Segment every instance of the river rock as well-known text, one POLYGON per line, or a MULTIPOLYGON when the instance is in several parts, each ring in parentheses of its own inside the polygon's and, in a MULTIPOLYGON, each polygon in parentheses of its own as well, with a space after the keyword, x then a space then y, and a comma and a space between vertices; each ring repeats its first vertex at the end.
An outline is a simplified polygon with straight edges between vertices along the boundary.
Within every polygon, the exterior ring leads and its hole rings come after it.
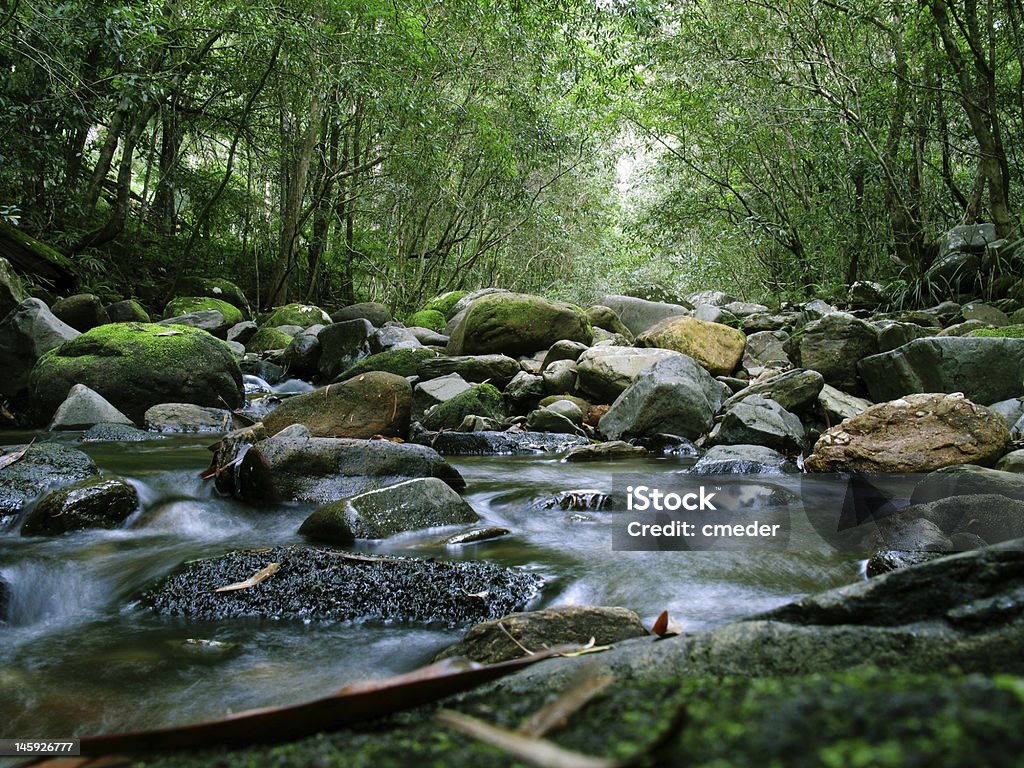
POLYGON ((878 521, 875 545, 893 551, 905 551, 948 552, 954 551, 954 546, 941 528, 931 521, 920 517, 907 517, 900 515, 878 521))
POLYGON ((434 661, 455 657, 488 664, 522 657, 525 648, 535 651, 545 648, 567 645, 583 646, 591 642, 601 646, 613 644, 629 638, 649 635, 636 612, 623 608, 574 605, 564 605, 527 613, 516 613, 472 627, 461 640, 438 653, 434 661))
POLYGON ((333 322, 330 316, 320 307, 298 303, 292 303, 275 309, 263 318, 259 324, 264 328, 269 328, 286 325, 293 325, 305 328, 318 324, 328 325, 333 322))
POLYGON ((622 321, 617 313, 609 307, 601 305, 593 305, 586 310, 587 317, 595 331, 595 341, 598 328, 614 335, 623 336, 630 344, 635 336, 622 321))
POLYGON ((239 343, 244 346, 255 334, 259 330, 259 326, 253 321, 243 321, 231 327, 227 333, 227 341, 239 343))
POLYGON ((797 369, 757 382, 733 395, 722 405, 725 410, 751 396, 759 396, 775 401, 785 410, 796 413, 807 410, 816 403, 825 382, 821 374, 814 370, 797 369))
POLYGON ((857 281, 850 285, 847 294, 847 304, 851 310, 862 310, 875 311, 888 302, 888 298, 884 286, 879 283, 871 281, 857 281))
POLYGON ((34 443, 28 446, 4 446, 0 459, 8 457, 18 451, 24 450, 22 456, 0 470, 0 525, 17 516, 32 499, 47 490, 63 487, 98 474, 98 470, 93 460, 82 451, 57 443, 34 443))
POLYGON ((325 326, 317 335, 321 348, 321 354, 319 362, 319 373, 322 381, 330 381, 343 372, 349 369, 358 362, 371 354, 370 338, 375 329, 370 322, 364 319, 355 319, 325 326))
POLYGON ((757 376, 767 369, 787 370, 793 367, 792 362, 786 353, 784 343, 789 337, 787 333, 777 330, 756 332, 747 336, 746 345, 742 361, 742 367, 752 376, 757 376))
POLYGON ((466 485, 460 474, 431 449, 421 445, 399 444, 384 440, 363 440, 343 438, 314 438, 300 425, 293 425, 275 436, 256 442, 242 454, 234 481, 236 494, 245 501, 257 504, 270 504, 290 500, 323 504, 418 477, 438 477, 459 491, 466 485))
POLYGON ((581 435, 585 434, 581 427, 583 415, 579 408, 567 401, 560 401, 552 406, 538 408, 530 413, 527 418, 527 425, 532 431, 576 434, 581 435), (559 405, 571 407, 574 411, 572 416, 565 414, 555 407, 559 405), (577 416, 578 420, 572 417, 577 416))
POLYGON ((336 377, 333 382, 343 382, 373 371, 384 372, 404 377, 414 377, 421 363, 439 357, 440 353, 435 350, 420 347, 418 348, 397 348, 372 354, 362 359, 336 377))
POLYGON ((918 324, 903 322, 883 323, 879 328, 878 340, 880 353, 891 351, 917 339, 937 335, 937 330, 924 327, 918 324))
POLYGON ((167 439, 164 435, 155 434, 128 424, 116 423, 98 423, 86 430, 80 438, 82 442, 120 442, 124 443, 137 442, 143 442, 167 439))
POLYGON ((247 352, 263 356, 270 352, 282 352, 289 346, 293 339, 293 335, 278 327, 260 327, 248 341, 245 346, 247 352))
POLYGON ((244 401, 240 367, 233 354, 225 344, 202 331, 186 327, 135 323, 115 323, 95 328, 55 348, 38 360, 29 377, 34 409, 40 419, 49 419, 75 383, 86 384, 135 421, 141 423, 146 410, 153 405, 168 402, 186 402, 204 406, 238 408, 244 401))
POLYGON ((139 505, 139 498, 135 488, 120 478, 106 475, 86 479, 47 494, 39 500, 25 518, 21 528, 22 536, 57 535, 72 531, 99 528, 111 529, 120 527, 139 505))
POLYGON ((548 350, 543 359, 541 370, 544 370, 553 363, 565 360, 576 362, 581 354, 589 348, 588 346, 579 342, 566 340, 561 340, 554 343, 548 350))
POLYGON ((575 390, 577 379, 577 366, 575 361, 565 359, 555 361, 541 371, 541 377, 544 383, 545 391, 548 395, 562 395, 570 393, 575 390))
POLYGON ((799 417, 784 408, 777 402, 758 395, 750 395, 728 408, 721 422, 711 434, 710 440, 713 445, 760 445, 782 451, 798 453, 802 450, 804 441, 804 429, 799 417))
POLYGON ((691 316, 702 321, 709 322, 718 323, 735 327, 739 326, 739 320, 735 314, 722 307, 708 304, 697 304, 691 312, 691 316))
POLYGON ((871 401, 842 392, 826 383, 819 394, 817 401, 819 407, 834 424, 855 416, 861 413, 872 405, 871 401))
POLYGON ((307 427, 312 437, 370 438, 375 436, 392 437, 404 437, 409 430, 412 399, 412 388, 407 379, 391 373, 372 371, 348 380, 289 398, 279 407, 262 419, 268 435, 274 435, 291 424, 301 424, 307 427))
POLYGON ((787 333, 802 322, 801 313, 793 311, 752 315, 744 318, 742 325, 744 332, 752 335, 759 332, 780 332, 787 333))
POLYGON ((995 466, 996 470, 1024 475, 1024 450, 1015 450, 1007 454, 1000 459, 995 466))
POLYGON ((1009 325, 1009 319, 1003 311, 990 305, 982 303, 972 303, 961 306, 961 314, 965 321, 976 320, 981 322, 988 326, 1003 327, 1009 325))
MULTIPOLYGON (((41 299, 30 298, 23 301, 10 311, 0 323, 0 394, 12 398, 21 398, 25 393, 32 367, 44 353, 80 335, 78 331, 56 318, 41 299)), ((54 406, 64 399, 66 389, 54 406)))
POLYGON ((226 326, 219 338, 226 338, 227 329, 248 319, 244 311, 236 305, 221 298, 208 296, 183 296, 172 300, 164 307, 164 317, 169 318, 201 312, 214 311, 221 313, 226 326))
POLYGON ((878 332, 872 325, 849 314, 837 312, 807 324, 803 329, 798 341, 799 363, 802 367, 820 372, 826 382, 844 391, 856 394, 863 392, 863 386, 858 376, 857 362, 878 352, 878 332))
POLYGON ((448 375, 419 382, 413 389, 411 412, 411 421, 421 421, 426 411, 470 389, 470 384, 457 373, 453 373, 448 375))
POLYGON ((536 597, 542 582, 535 574, 480 562, 449 562, 347 554, 308 547, 280 547, 269 549, 230 552, 217 557, 188 562, 141 594, 140 604, 158 614, 200 621, 223 621, 227 619, 254 618, 304 621, 367 621, 458 626, 503 616, 536 597), (274 563, 280 564, 274 573, 251 588, 217 593, 215 589, 245 580, 274 563))
POLYGON ((375 353, 385 352, 390 350, 411 349, 417 349, 423 346, 415 334, 403 326, 389 323, 373 332, 370 337, 370 343, 371 351, 375 353))
POLYGON ((531 295, 508 293, 488 295, 480 298, 471 304, 461 322, 452 332, 447 351, 452 356, 497 353, 512 355, 526 354, 550 347, 554 342, 564 339, 590 344, 592 340, 592 331, 585 315, 579 308, 569 304, 531 295))
POLYGON ((657 361, 682 355, 681 353, 665 349, 629 347, 593 347, 583 352, 577 361, 577 386, 580 392, 602 403, 611 403, 634 382, 641 372, 647 369, 657 361))
POLYGON ((991 404, 987 407, 1002 417, 1004 421, 1011 430, 1024 415, 1024 397, 1017 397, 991 404))
POLYGON ((565 461, 570 462, 593 461, 605 461, 636 458, 647 456, 649 452, 646 448, 620 440, 611 440, 600 443, 588 443, 573 447, 568 452, 565 457, 565 461))
POLYGON ((442 480, 432 477, 413 479, 330 503, 319 508, 303 522, 298 532, 314 539, 345 545, 354 543, 358 539, 383 539, 403 532, 427 528, 477 522, 479 518, 470 505, 442 480))
POLYGON ((338 323, 359 319, 363 319, 369 322, 378 329, 393 320, 391 311, 383 304, 376 302, 363 302, 350 305, 338 310, 331 315, 331 322, 338 323))
MULTIPOLYGON (((952 496, 909 506, 895 514, 880 521, 878 526, 887 546, 892 549, 910 550, 931 548, 918 546, 899 546, 888 541, 887 536, 891 525, 905 526, 915 521, 925 521, 931 524, 944 536, 952 538, 957 534, 969 534, 979 538, 983 546, 1024 537, 1024 500, 1011 498, 995 493, 979 493, 952 496)), ((951 544, 943 551, 947 551, 955 547, 951 544)))
POLYGON ((730 303, 738 301, 736 297, 723 291, 715 289, 705 289, 691 293, 685 297, 685 301, 691 305, 704 304, 715 306, 724 306, 730 303))
POLYGON ((511 357, 499 354, 487 354, 483 355, 455 356, 435 356, 421 360, 414 373, 422 379, 430 379, 455 374, 472 383, 489 383, 502 390, 522 371, 519 362, 511 357))
POLYGON ((784 454, 763 445, 723 445, 714 445, 698 460, 690 470, 693 474, 704 475, 736 474, 779 475, 799 472, 798 466, 784 454))
POLYGON ((509 383, 505 388, 503 395, 511 413, 520 414, 531 411, 546 394, 543 377, 521 370, 509 383))
POLYGON ((611 308, 634 337, 644 332, 657 323, 667 318, 690 315, 690 308, 680 305, 646 300, 629 296, 615 295, 609 295, 600 299, 599 304, 611 308))
POLYGON ((438 405, 424 415, 422 422, 423 427, 430 431, 436 431, 457 429, 467 416, 479 416, 492 419, 503 419, 506 415, 500 390, 487 383, 475 385, 438 405))
POLYGON ((476 431, 474 432, 441 432, 434 435, 420 437, 416 440, 432 447, 440 454, 446 456, 523 455, 546 453, 560 453, 576 446, 586 445, 590 442, 584 437, 568 434, 498 431, 476 431))
POLYGON ((982 494, 995 494, 1011 499, 1024 500, 1024 476, 1016 473, 996 470, 970 464, 963 464, 946 467, 930 473, 920 480, 914 489, 911 499, 911 504, 922 504, 951 497, 982 494))
POLYGON ((138 302, 133 299, 125 299, 106 306, 105 310, 110 322, 140 322, 147 323, 151 321, 150 315, 138 302))
POLYGON ((53 314, 60 320, 80 332, 84 332, 94 327, 111 322, 100 298, 94 294, 77 294, 55 301, 50 309, 53 314))
POLYGON ((924 338, 913 341, 895 350, 866 358, 859 364, 859 370, 873 399, 877 401, 890 400, 912 393, 931 392, 961 392, 972 401, 985 405, 1020 396, 1024 385, 1024 339, 955 337, 951 338, 924 338))
POLYGON ((666 433, 695 438, 708 430, 724 398, 724 387, 693 359, 685 355, 660 360, 640 373, 634 382, 615 401, 599 423, 600 431, 609 438, 615 440, 666 433))
POLYGON ((716 323, 710 323, 689 317, 674 317, 659 322, 637 337, 637 347, 653 347, 678 351, 693 358, 713 375, 730 375, 739 364, 745 348, 746 338, 742 331, 716 323))
POLYGON ((143 421, 146 429, 158 433, 220 433, 233 431, 236 427, 233 413, 226 409, 205 407, 187 403, 161 403, 150 408, 145 412, 143 421))
POLYGON ((295 336, 285 349, 283 357, 283 362, 291 375, 310 382, 319 375, 319 363, 322 350, 321 344, 317 334, 309 332, 304 332, 295 336))
POLYGON ((990 465, 1004 454, 1010 438, 1005 425, 996 414, 959 396, 935 394, 916 394, 874 406, 830 429, 819 440, 804 465, 810 471, 925 472, 950 465, 970 463, 990 465))
POLYGON ((49 427, 50 431, 61 430, 85 430, 99 423, 115 423, 135 426, 132 421, 100 395, 85 385, 75 384, 70 390, 67 397, 57 409, 49 427))

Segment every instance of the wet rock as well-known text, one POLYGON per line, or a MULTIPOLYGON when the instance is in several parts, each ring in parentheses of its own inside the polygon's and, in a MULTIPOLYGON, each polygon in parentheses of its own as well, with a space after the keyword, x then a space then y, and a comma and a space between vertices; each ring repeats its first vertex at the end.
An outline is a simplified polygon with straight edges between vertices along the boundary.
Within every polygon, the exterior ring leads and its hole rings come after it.
POLYGON ((951 552, 954 548, 950 540, 937 524, 921 517, 910 517, 903 515, 896 515, 879 521, 876 545, 892 551, 914 551, 951 552))
POLYGON ((817 371, 797 369, 757 382, 738 392, 723 403, 723 409, 727 410, 751 396, 758 396, 772 400, 788 411, 795 413, 807 410, 815 403, 824 385, 824 378, 817 371))
POLYGON ((63 430, 84 430, 100 423, 114 423, 135 426, 131 420, 99 394, 82 384, 75 384, 70 390, 67 397, 57 409, 49 427, 50 431, 63 430))
POLYGON ((521 414, 533 409, 546 394, 543 377, 520 370, 504 389, 504 397, 512 414, 521 414))
POLYGON ((716 445, 707 451, 690 470, 693 474, 704 475, 739 474, 779 475, 798 472, 800 468, 783 453, 761 445, 738 445, 716 445))
POLYGON ((799 418, 776 402, 757 395, 751 395, 731 406, 726 412, 720 424, 710 436, 710 441, 715 445, 760 445, 782 451, 801 452, 804 440, 804 428, 799 418))
POLYGON ((100 298, 94 294, 76 294, 56 301, 51 307, 51 311, 59 320, 80 332, 84 332, 94 327, 111 322, 100 298))
POLYGON ((404 377, 411 377, 417 374, 420 365, 425 362, 439 357, 440 353, 435 350, 420 347, 418 348, 398 348, 372 354, 362 359, 336 377, 333 382, 343 382, 373 371, 380 371, 404 377))
POLYGON ((504 403, 500 391, 490 384, 477 384, 438 405, 424 415, 422 422, 424 428, 430 431, 457 429, 467 416, 481 416, 486 418, 501 419, 505 417, 504 403))
POLYGON ((578 389, 584 394, 602 403, 611 403, 636 380, 640 373, 646 370, 656 362, 678 356, 682 354, 671 350, 651 348, 643 349, 636 347, 594 347, 583 352, 577 361, 578 389))
POLYGON ((164 403, 149 408, 145 413, 143 421, 146 429, 157 433, 219 433, 233 431, 236 427, 233 413, 227 409, 203 407, 187 403, 164 403))
POLYGON ((869 401, 843 392, 825 383, 817 399, 818 405, 831 421, 834 424, 855 416, 861 413, 873 404, 869 401))
POLYGON ((173 299, 165 306, 164 316, 168 318, 210 311, 215 311, 220 313, 226 326, 219 337, 226 338, 227 329, 248 319, 245 313, 242 309, 228 301, 214 296, 186 296, 173 299))
POLYGON ((545 453, 560 453, 572 447, 587 445, 589 441, 580 436, 564 434, 525 432, 477 431, 475 432, 440 432, 435 435, 423 436, 417 440, 435 449, 439 454, 447 456, 517 455, 545 453))
POLYGON ((1020 396, 1024 370, 1024 339, 955 337, 951 338, 924 338, 913 341, 895 350, 865 358, 858 367, 873 400, 879 401, 891 400, 911 393, 934 392, 950 393, 961 392, 973 402, 985 405, 1020 396))
POLYGON ((588 511, 597 511, 612 509, 612 499, 610 495, 602 491, 589 489, 580 489, 578 490, 562 491, 538 501, 534 506, 537 510, 588 511))
POLYGON ((393 320, 391 312, 385 305, 375 302, 363 302, 348 306, 338 310, 331 315, 331 322, 338 323, 359 319, 363 319, 369 322, 378 329, 393 320))
POLYGON ((470 389, 470 385, 458 374, 455 373, 421 382, 414 386, 411 411, 411 421, 421 421, 426 411, 470 389))
POLYGON ((286 373, 283 367, 269 360, 263 359, 250 355, 246 355, 239 363, 240 368, 243 373, 258 377, 271 385, 277 385, 283 381, 286 373))
POLYGON ((442 480, 432 477, 413 479, 337 501, 320 507, 302 523, 298 532, 313 539, 339 544, 351 544, 357 539, 381 539, 411 530, 476 522, 479 518, 470 505, 442 480))
POLYGON ((157 435, 127 424, 115 423, 98 423, 86 430, 81 437, 81 442, 141 442, 166 439, 164 435, 157 435))
POLYGON ((666 433, 695 438, 707 431, 724 398, 724 387, 713 379, 695 360, 684 355, 659 361, 641 373, 632 385, 619 396, 599 423, 601 432, 612 440, 666 433))
POLYGON ((38 501, 26 517, 21 527, 21 535, 26 536, 58 535, 72 531, 98 528, 111 529, 120 527, 138 506, 139 499, 135 488, 120 478, 111 476, 89 478, 47 494, 38 501))
POLYGON ((925 472, 951 465, 968 463, 993 464, 1005 451, 1009 438, 1005 425, 997 415, 959 396, 932 394, 919 394, 876 405, 830 429, 819 439, 804 465, 811 472, 856 470, 882 472, 925 472))
POLYGON ((413 333, 403 326, 389 324, 376 330, 370 337, 371 352, 378 353, 393 350, 422 348, 422 344, 413 333))
POLYGON ((531 412, 527 418, 527 425, 532 431, 586 435, 581 426, 583 416, 578 407, 567 401, 561 401, 549 407, 541 407, 531 412), (574 413, 570 415, 555 407, 560 404, 573 408, 574 413), (573 416, 579 417, 574 420, 573 416))
POLYGON ((500 389, 504 389, 521 371, 519 361, 500 353, 471 356, 435 356, 421 360, 414 372, 422 379, 431 379, 454 374, 458 375, 468 382, 477 383, 489 383, 500 389))
POLYGON ((140 322, 147 323, 151 321, 150 315, 138 302, 133 299, 127 299, 107 305, 105 309, 108 318, 108 322, 140 322))
POLYGON ((804 328, 797 345, 800 366, 820 372, 826 382, 844 391, 856 394, 863 392, 864 387, 858 376, 858 362, 878 352, 878 332, 873 326, 846 313, 837 312, 807 324, 804 328))
POLYGON ((293 303, 277 308, 262 319, 260 326, 264 328, 271 328, 286 325, 294 325, 306 328, 317 324, 328 325, 333 322, 331 318, 325 311, 318 307, 299 303, 293 303))
POLYGON ((737 368, 745 350, 746 336, 739 330, 717 323, 710 323, 690 317, 673 317, 662 321, 651 327, 637 337, 637 347, 652 347, 677 351, 693 358, 713 375, 729 375, 737 368))
POLYGON ((405 378, 394 374, 377 371, 372 371, 343 382, 292 397, 264 417, 263 422, 268 434, 273 435, 292 424, 303 424, 313 437, 371 438, 375 436, 404 437, 409 430, 413 388, 405 378))
POLYGON ((621 440, 612 440, 601 443, 580 445, 572 448, 566 455, 565 460, 570 462, 624 459, 643 457, 649 454, 647 449, 641 446, 633 445, 621 440))
POLYGON ((631 638, 649 635, 637 614, 625 608, 568 605, 554 607, 534 612, 513 614, 475 626, 458 642, 437 654, 435 661, 453 657, 464 658, 481 663, 493 663, 523 657, 525 647, 533 651, 565 645, 583 646, 592 641, 598 645, 609 645, 631 638))
POLYGON ((866 565, 866 573, 869 578, 900 569, 929 562, 945 555, 945 551, 925 551, 921 550, 903 551, 887 549, 880 549, 872 553, 866 565))
MULTIPOLYGON (((941 535, 951 537, 957 534, 969 534, 982 540, 984 544, 993 544, 1024 537, 1024 501, 992 493, 975 493, 942 498, 929 502, 914 504, 895 514, 880 521, 878 527, 886 546, 892 549, 939 549, 935 547, 911 545, 905 542, 889 542, 890 526, 908 526, 919 521, 923 521, 935 527, 941 535)), ((954 548, 950 544, 946 549, 954 548)))
POLYGON ((930 473, 921 480, 914 489, 911 499, 911 504, 922 504, 951 497, 984 494, 995 494, 1011 499, 1024 500, 1024 477, 1020 474, 992 469, 970 464, 963 464, 946 467, 930 473))
MULTIPOLYGON (((20 398, 24 396, 29 385, 30 372, 37 361, 45 353, 78 336, 79 332, 55 317, 40 299, 30 298, 23 301, 8 313, 0 323, 0 394, 10 398, 20 398)), ((54 407, 63 401, 72 382, 71 381, 61 394, 54 407)))
POLYGON ((622 335, 630 344, 635 336, 621 320, 616 312, 609 307, 601 305, 593 305, 586 310, 587 319, 595 330, 601 329, 613 334, 622 335))
POLYGON ((488 541, 503 537, 511 534, 510 530, 504 528, 492 527, 485 528, 474 528, 448 537, 444 542, 446 546, 460 546, 488 541))
POLYGON ((760 331, 748 335, 741 366, 752 376, 757 376, 767 369, 787 370, 793 367, 792 362, 786 353, 784 342, 790 337, 784 331, 760 331))
POLYGON ((24 449, 23 456, 0 470, 0 525, 17 516, 32 499, 47 490, 63 487, 98 474, 98 470, 92 459, 82 451, 57 443, 40 443, 27 446, 6 446, 0 455, 5 457, 24 449))
POLYGON ((294 336, 284 352, 283 361, 290 374, 308 381, 315 379, 319 373, 319 362, 322 350, 320 341, 317 334, 304 332, 294 336))
MULTIPOLYGON (((313 438, 299 425, 293 425, 274 437, 256 442, 242 454, 234 480, 237 496, 250 503, 267 504, 290 500, 319 503, 334 501, 417 477, 438 477, 458 491, 465 487, 462 476, 433 450, 422 445, 400 444, 382 440, 362 440, 342 438, 313 438)), ((221 459, 220 467, 228 463, 221 459)))
POLYGON ((621 321, 634 337, 644 332, 657 323, 667 318, 690 315, 690 308, 681 305, 647 300, 630 296, 614 295, 608 295, 599 300, 599 304, 608 307, 616 313, 621 321))
POLYGON ((158 614, 202 621, 248 618, 313 621, 372 621, 455 626, 502 616, 535 598, 542 583, 538 575, 479 562, 450 562, 356 555, 313 548, 291 547, 228 553, 219 557, 187 563, 141 595, 140 604, 158 614), (275 573, 249 589, 218 593, 212 590, 248 579, 272 563, 281 563, 275 573))
POLYGON ((527 354, 550 347, 554 342, 564 339, 589 344, 592 340, 592 330, 583 312, 572 305, 532 295, 506 293, 488 295, 478 299, 471 304, 462 320, 452 333, 448 348, 449 355, 464 355, 498 353, 509 355, 527 354))
POLYGON ((81 383, 96 391, 135 422, 140 424, 148 407, 164 402, 185 402, 203 406, 238 408, 244 403, 240 365, 225 344, 202 331, 182 326, 161 326, 156 324, 116 323, 95 328, 65 343, 43 356, 32 369, 29 380, 35 410, 40 419, 49 420, 73 384, 81 383))

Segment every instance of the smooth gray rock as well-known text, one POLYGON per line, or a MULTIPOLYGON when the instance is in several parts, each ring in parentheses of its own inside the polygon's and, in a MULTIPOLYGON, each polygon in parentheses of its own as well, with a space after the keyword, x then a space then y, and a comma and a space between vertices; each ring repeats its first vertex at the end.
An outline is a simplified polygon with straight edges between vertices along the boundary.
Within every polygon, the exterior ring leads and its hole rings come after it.
POLYGON ((774 369, 787 370, 793 367, 792 362, 786 352, 784 343, 789 338, 788 334, 782 331, 760 331, 748 335, 742 363, 742 367, 752 376, 756 376, 766 369, 774 369))
POLYGON ((995 466, 996 470, 1000 471, 1024 474, 1024 450, 1015 450, 1003 456, 995 466))
POLYGON ((984 494, 995 494, 1009 498, 1024 501, 1024 475, 1016 473, 985 468, 977 465, 964 464, 944 468, 929 473, 920 480, 915 488, 911 497, 911 504, 920 504, 957 496, 984 494))
POLYGON ((60 320, 80 332, 84 332, 94 327, 112 322, 100 298, 94 294, 75 294, 54 302, 50 308, 52 313, 60 320))
POLYGON ((471 385, 461 376, 456 373, 446 375, 420 382, 413 388, 411 421, 421 421, 425 413, 431 408, 444 402, 469 389, 471 385))
POLYGON ((134 487, 122 479, 114 476, 106 475, 98 477, 91 477, 47 494, 37 502, 25 518, 21 528, 21 535, 28 536, 57 535, 73 531, 98 528, 109 529, 118 528, 139 506, 139 497, 134 487))
POLYGON ((611 403, 634 382, 641 373, 660 360, 672 358, 683 354, 671 350, 647 348, 607 346, 590 348, 582 353, 576 363, 578 379, 577 386, 581 394, 602 403, 611 403))
POLYGON ((545 397, 544 377, 521 370, 506 386, 503 393, 505 400, 513 414, 521 414, 533 409, 539 401, 545 397))
POLYGON ((498 431, 476 431, 472 432, 442 432, 432 436, 416 439, 432 447, 440 454, 446 456, 521 455, 548 453, 560 453, 575 447, 588 445, 590 440, 576 435, 549 433, 498 431))
POLYGON ((233 413, 226 409, 210 408, 187 403, 164 403, 150 407, 144 414, 144 427, 148 430, 159 433, 220 433, 235 430, 233 413))
POLYGON ((228 341, 236 342, 244 346, 253 336, 258 331, 259 327, 254 321, 242 321, 229 328, 226 337, 228 341))
POLYGON ((587 350, 589 346, 580 342, 568 340, 558 340, 548 350, 544 357, 542 364, 542 371, 555 362, 563 360, 577 361, 581 354, 587 350))
POLYGON ((948 393, 961 392, 971 401, 983 406, 1021 396, 1024 392, 1024 339, 948 337, 918 339, 892 351, 872 356, 861 361, 858 368, 872 399, 878 402, 890 401, 911 393, 948 393))
POLYGON ((394 349, 410 349, 421 348, 423 345, 412 332, 403 326, 395 325, 386 325, 373 332, 369 338, 371 350, 375 353, 383 352, 394 349))
POLYGON ((540 375, 544 383, 546 393, 550 395, 559 395, 568 394, 576 390, 577 378, 577 363, 572 360, 565 359, 555 361, 542 370, 540 375))
POLYGON ((798 342, 799 366, 820 372, 826 382, 844 391, 856 394, 864 390, 858 375, 857 362, 878 352, 878 334, 873 326, 848 314, 836 312, 807 324, 804 328, 798 342))
POLYGON ((232 327, 220 310, 200 310, 164 319, 156 323, 160 325, 167 325, 176 324, 201 329, 221 339, 226 341, 228 330, 232 327))
POLYGON ((751 395, 731 407, 725 414, 720 424, 709 438, 713 445, 760 445, 782 451, 799 452, 804 448, 804 428, 799 418, 776 402, 757 395, 751 395))
POLYGON ((114 423, 134 426, 134 422, 95 391, 82 384, 76 384, 70 390, 66 399, 58 408, 49 427, 50 431, 63 430, 85 430, 99 423, 114 423))
POLYGON ((987 406, 1002 417, 1008 428, 1013 428, 1024 415, 1024 397, 1017 397, 997 402, 987 406))
POLYGON ((727 410, 751 396, 755 395, 774 400, 786 410, 796 413, 809 409, 816 401, 824 385, 824 380, 821 374, 814 370, 796 369, 754 384, 736 393, 723 404, 723 408, 727 410))
POLYGON ((830 420, 830 426, 833 426, 864 411, 873 404, 868 400, 850 395, 826 383, 817 397, 818 405, 830 420))
POLYGON ((27 298, 12 309, 0 323, 0 394, 12 398, 20 398, 26 394, 29 374, 35 363, 44 353, 80 335, 78 331, 56 318, 43 301, 35 298, 27 298))
POLYGON ((338 310, 331 315, 331 323, 339 323, 359 319, 365 319, 378 329, 393 320, 391 311, 384 305, 377 302, 363 302, 361 303, 353 304, 338 310))
POLYGON ((500 354, 487 354, 485 355, 443 356, 424 360, 417 367, 417 375, 422 379, 429 379, 456 374, 468 382, 477 383, 489 383, 500 389, 504 389, 521 370, 519 362, 513 358, 500 354))

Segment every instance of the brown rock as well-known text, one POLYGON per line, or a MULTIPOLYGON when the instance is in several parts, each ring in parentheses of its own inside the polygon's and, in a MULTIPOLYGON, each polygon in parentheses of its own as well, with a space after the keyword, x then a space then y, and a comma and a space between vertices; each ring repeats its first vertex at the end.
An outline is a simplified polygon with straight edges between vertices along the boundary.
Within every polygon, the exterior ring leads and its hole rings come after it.
POLYGON ((404 377, 381 371, 372 371, 342 382, 291 398, 264 418, 263 423, 268 435, 273 435, 292 424, 301 424, 307 427, 312 437, 338 437, 367 439, 374 436, 395 437, 405 436, 409 430, 412 395, 411 385, 404 377))
POLYGON ((1004 422, 997 414, 956 394, 912 394, 900 399, 876 405, 828 430, 818 441, 805 463, 806 469, 813 472, 848 470, 876 472, 925 472, 948 466, 968 463, 989 466, 1008 449, 1009 434, 1004 422))
POLYGON ((683 316, 666 318, 653 326, 636 339, 637 347, 654 347, 681 352, 693 358, 713 375, 730 375, 741 362, 747 340, 743 332, 725 325, 683 316))

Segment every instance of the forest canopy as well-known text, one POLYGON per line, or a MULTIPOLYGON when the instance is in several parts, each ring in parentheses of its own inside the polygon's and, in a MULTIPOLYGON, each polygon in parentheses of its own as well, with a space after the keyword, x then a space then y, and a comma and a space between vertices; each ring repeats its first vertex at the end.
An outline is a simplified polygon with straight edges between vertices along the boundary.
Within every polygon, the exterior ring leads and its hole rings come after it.
POLYGON ((69 256, 81 288, 107 296, 166 301, 186 275, 227 276, 265 307, 297 300, 334 305, 372 298, 407 311, 444 290, 492 285, 586 301, 601 293, 653 282, 673 292, 715 287, 753 299, 823 294, 858 279, 924 281, 942 233, 958 223, 989 222, 1011 245, 1017 240, 1024 167, 1024 6, 1017 0, 794 0, 790 2, 605 0, 520 2, 516 0, 141 0, 11 0, 0 18, 0 218, 69 256))

